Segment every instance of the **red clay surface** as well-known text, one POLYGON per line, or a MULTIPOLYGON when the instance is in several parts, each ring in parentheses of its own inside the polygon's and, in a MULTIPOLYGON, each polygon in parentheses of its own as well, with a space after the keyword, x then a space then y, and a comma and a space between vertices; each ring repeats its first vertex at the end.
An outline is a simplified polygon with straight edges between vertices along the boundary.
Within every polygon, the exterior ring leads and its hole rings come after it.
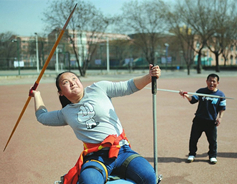
MULTIPOLYGON (((157 97, 157 115, 158 149, 158 172, 163 175, 163 179, 161 183, 170 184, 233 184, 237 183, 237 146, 236 142, 237 138, 237 126, 236 122, 237 116, 236 110, 237 90, 237 76, 224 76, 220 73, 220 82, 219 89, 223 91, 227 96, 235 98, 235 100, 227 100, 227 108, 221 124, 218 128, 218 163, 215 165, 209 165, 207 156, 208 144, 204 133, 199 141, 196 160, 192 163, 185 163, 188 152, 188 143, 192 121, 197 105, 192 105, 188 103, 186 99, 182 99, 177 93, 163 92, 158 92, 157 97)), ((0 184, 52 184, 55 180, 59 180, 60 176, 66 173, 75 164, 82 149, 82 143, 78 141, 70 127, 50 127, 44 126, 37 122, 34 113, 33 99, 32 98, 5 152, 0 151, 0 184)), ((153 129, 152 106, 152 95, 150 89, 144 89, 134 94, 127 97, 113 99, 113 102, 133 149, 138 152, 143 156, 153 165, 153 129)), ((15 85, 6 85, 13 81, 7 80, 0 80, 0 93, 1 106, 0 113, 1 117, 0 130, 0 149, 3 149, 27 99, 29 89, 36 79, 29 78, 14 81, 15 85)), ((188 76, 185 74, 178 77, 172 74, 161 77, 158 81, 158 88, 177 90, 182 89, 186 91, 195 92, 198 88, 206 86, 206 75, 198 75, 188 76)), ((38 88, 41 92, 45 103, 49 110, 61 109, 58 99, 53 77, 49 82, 41 83, 38 88)), ((87 80, 81 79, 85 87, 100 78, 91 78, 91 80, 87 80)), ((119 76, 115 76, 119 78, 107 79, 110 80, 120 80, 119 76)), ((132 74, 126 77, 133 76, 132 74)))

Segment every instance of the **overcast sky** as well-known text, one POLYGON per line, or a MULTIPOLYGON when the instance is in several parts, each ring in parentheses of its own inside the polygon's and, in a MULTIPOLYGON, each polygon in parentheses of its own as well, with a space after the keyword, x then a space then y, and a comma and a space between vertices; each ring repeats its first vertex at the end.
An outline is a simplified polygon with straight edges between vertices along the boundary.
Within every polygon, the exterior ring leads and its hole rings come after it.
MULTIPOLYGON (((0 0, 0 33, 4 33, 9 31, 20 36, 33 36, 35 32, 39 33, 39 34, 44 32, 44 28, 45 24, 41 19, 43 18, 43 13, 47 8, 51 4, 52 0, 0 0)), ((130 0, 90 0, 93 4, 105 14, 112 14, 119 13, 123 3, 130 0)))

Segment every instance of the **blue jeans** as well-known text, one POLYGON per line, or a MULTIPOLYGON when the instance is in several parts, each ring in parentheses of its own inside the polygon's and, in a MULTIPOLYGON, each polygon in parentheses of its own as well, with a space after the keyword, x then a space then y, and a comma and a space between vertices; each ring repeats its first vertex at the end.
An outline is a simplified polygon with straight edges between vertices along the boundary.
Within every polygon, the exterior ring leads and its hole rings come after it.
MULTIPOLYGON (((108 171, 108 175, 112 175, 111 174, 120 176, 122 163, 131 155, 136 154, 128 145, 123 145, 120 149, 118 156, 116 159, 112 159, 108 158, 108 151, 102 150, 95 153, 89 156, 85 156, 84 158, 85 160, 84 164, 83 164, 79 178, 79 184, 104 184, 106 179, 106 174, 102 166, 97 162, 92 161, 86 162, 86 161, 91 160, 97 160, 103 163, 106 167, 108 171), (94 168, 89 166, 95 166, 100 169, 102 173, 94 168)), ((129 164, 126 171, 126 178, 130 179, 136 183, 137 184, 156 184, 156 175, 154 169, 146 159, 142 157, 135 157, 129 164)))

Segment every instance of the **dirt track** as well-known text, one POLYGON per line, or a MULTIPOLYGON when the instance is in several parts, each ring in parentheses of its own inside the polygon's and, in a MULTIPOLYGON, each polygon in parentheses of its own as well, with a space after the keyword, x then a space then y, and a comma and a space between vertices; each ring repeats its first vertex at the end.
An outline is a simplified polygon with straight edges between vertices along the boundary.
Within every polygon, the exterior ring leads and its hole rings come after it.
MULTIPOLYGON (((235 98, 235 100, 227 100, 227 110, 224 115, 222 123, 218 128, 218 163, 215 165, 209 165, 207 156, 208 144, 204 133, 199 141, 196 161, 190 164, 185 162, 188 152, 188 143, 192 119, 197 106, 190 104, 176 93, 158 92, 157 97, 158 148, 158 172, 163 175, 163 179, 161 183, 170 184, 232 184, 237 183, 236 172, 237 174, 237 133, 236 114, 237 107, 236 103, 237 97, 237 79, 236 75, 232 77, 228 75, 223 76, 220 72, 220 82, 219 89, 223 91, 226 96, 235 98)), ((34 113, 33 101, 32 99, 14 135, 5 152, 0 151, 0 183, 5 184, 51 184, 70 169, 75 163, 82 149, 82 144, 76 138, 70 127, 47 127, 37 123, 34 113)), ((153 165, 153 144, 152 99, 151 90, 144 89, 128 97, 119 98, 113 99, 113 102, 133 149, 140 153, 153 165)), ((7 85, 8 81, 0 81, 0 92, 1 106, 0 113, 1 117, 0 130, 0 148, 3 149, 28 96, 28 91, 32 84, 32 79, 20 79, 13 85, 7 85)), ((158 88, 177 90, 182 89, 186 91, 195 92, 198 88, 205 87, 206 75, 178 76, 171 74, 160 78, 158 82, 158 88)), ((51 81, 47 79, 47 81, 41 83, 38 89, 40 90, 48 110, 60 109, 60 105, 57 98, 57 94, 53 78, 51 81)), ((89 78, 86 80, 82 79, 84 86, 89 85, 100 78, 89 78)), ((132 74, 121 78, 118 76, 107 80, 121 80, 131 76, 132 74)), ((101 78, 106 80, 106 76, 101 78)))

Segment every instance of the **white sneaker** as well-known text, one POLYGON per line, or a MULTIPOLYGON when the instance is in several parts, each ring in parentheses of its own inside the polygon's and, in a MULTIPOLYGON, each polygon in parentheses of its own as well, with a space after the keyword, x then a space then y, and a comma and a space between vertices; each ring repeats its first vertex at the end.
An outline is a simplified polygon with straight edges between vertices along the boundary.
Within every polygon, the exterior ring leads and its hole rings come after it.
POLYGON ((213 158, 210 158, 210 163, 212 164, 216 164, 217 163, 217 159, 215 157, 211 157, 213 158))
POLYGON ((195 158, 195 156, 191 155, 187 158, 188 163, 189 162, 193 162, 195 158))

